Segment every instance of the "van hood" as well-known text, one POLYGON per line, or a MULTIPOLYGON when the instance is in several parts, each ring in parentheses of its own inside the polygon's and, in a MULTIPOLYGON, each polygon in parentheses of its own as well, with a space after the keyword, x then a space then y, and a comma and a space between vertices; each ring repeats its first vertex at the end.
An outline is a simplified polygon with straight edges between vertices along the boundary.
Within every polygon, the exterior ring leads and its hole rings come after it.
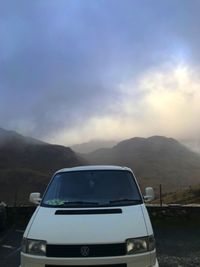
MULTIPOLYGON (((55 214, 59 211, 71 211, 72 209, 61 209, 55 208, 39 207, 25 236, 32 239, 46 240, 48 243, 61 244, 82 244, 123 242, 129 238, 145 236, 151 234, 147 228, 145 220, 147 216, 148 221, 148 215, 145 214, 145 209, 144 204, 140 205, 121 207, 104 208, 108 213, 110 209, 121 209, 122 213, 101 214, 75 214, 71 215, 67 214, 55 214)), ((94 209, 88 209, 73 209, 75 211, 89 210, 91 212, 93 210, 100 210, 103 208, 94 209)))

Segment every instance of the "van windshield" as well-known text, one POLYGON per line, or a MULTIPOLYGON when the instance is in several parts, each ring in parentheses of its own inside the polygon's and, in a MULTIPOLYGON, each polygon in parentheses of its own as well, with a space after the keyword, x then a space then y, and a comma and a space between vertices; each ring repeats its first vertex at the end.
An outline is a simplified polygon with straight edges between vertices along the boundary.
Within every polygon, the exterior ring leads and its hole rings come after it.
POLYGON ((135 205, 143 203, 141 196, 139 192, 138 187, 133 176, 131 172, 127 171, 105 170, 93 170, 91 171, 81 171, 65 172, 56 174, 50 184, 46 192, 42 202, 40 206, 51 207, 79 207, 112 206, 118 206, 135 205))

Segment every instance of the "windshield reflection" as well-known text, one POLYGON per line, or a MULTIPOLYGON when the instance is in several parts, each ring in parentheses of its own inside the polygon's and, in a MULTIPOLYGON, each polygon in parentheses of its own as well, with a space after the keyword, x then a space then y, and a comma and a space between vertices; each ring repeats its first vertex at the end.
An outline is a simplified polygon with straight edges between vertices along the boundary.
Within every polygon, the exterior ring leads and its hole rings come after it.
POLYGON ((44 197, 41 205, 48 207, 87 207, 110 206, 136 205, 142 203, 142 201, 137 185, 133 176, 131 172, 127 171, 103 170, 97 170, 93 171, 83 171, 65 172, 56 174, 50 184, 44 197))

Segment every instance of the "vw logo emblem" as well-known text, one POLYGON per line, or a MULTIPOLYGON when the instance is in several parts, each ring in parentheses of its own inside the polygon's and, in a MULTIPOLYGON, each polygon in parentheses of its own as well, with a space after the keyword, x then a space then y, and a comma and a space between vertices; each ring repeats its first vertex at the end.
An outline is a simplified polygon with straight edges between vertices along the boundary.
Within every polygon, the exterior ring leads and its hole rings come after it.
POLYGON ((82 246, 80 251, 82 256, 86 257, 87 256, 89 255, 89 247, 87 246, 82 246))

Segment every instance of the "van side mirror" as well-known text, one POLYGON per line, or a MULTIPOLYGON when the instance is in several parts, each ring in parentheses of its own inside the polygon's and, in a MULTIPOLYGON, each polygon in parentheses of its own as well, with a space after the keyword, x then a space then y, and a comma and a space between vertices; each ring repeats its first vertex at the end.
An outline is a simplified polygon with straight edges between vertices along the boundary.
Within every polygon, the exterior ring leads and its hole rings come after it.
POLYGON ((154 189, 152 187, 148 187, 144 189, 146 190, 145 191, 144 200, 147 202, 154 200, 155 196, 154 189))
POLYGON ((29 201, 32 203, 36 204, 36 205, 40 204, 41 200, 40 193, 36 192, 35 193, 31 193, 29 197, 29 201))

